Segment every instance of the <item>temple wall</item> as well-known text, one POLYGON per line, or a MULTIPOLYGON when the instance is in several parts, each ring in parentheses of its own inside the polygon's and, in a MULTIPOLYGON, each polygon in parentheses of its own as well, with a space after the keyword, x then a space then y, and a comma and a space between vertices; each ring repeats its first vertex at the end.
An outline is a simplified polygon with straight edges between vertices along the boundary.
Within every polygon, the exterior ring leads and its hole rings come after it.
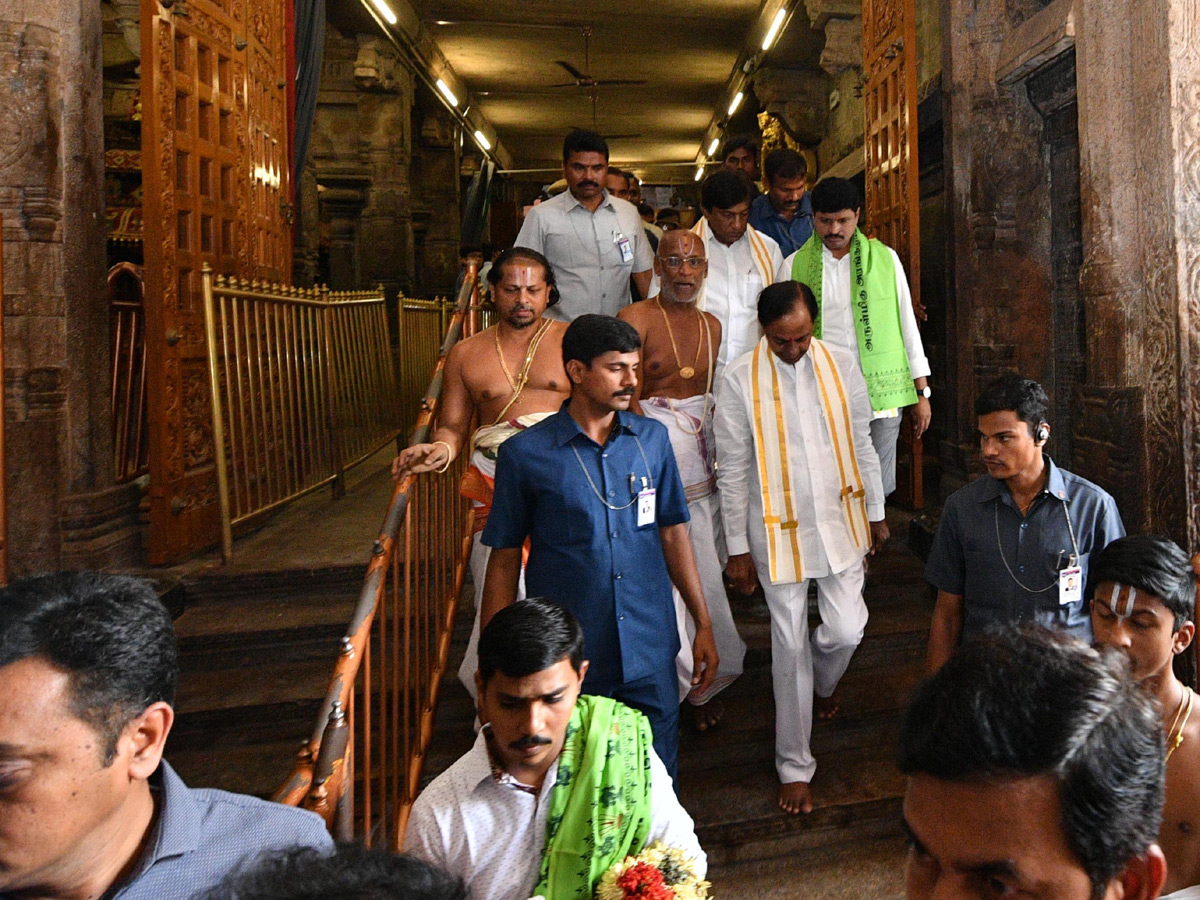
POLYGON ((8 3, 0 7, 0 175, 0 210, 4 218, 4 280, 6 459, 9 542, 13 572, 17 575, 58 568, 121 564, 135 561, 140 546, 135 520, 138 491, 135 485, 115 486, 109 406, 109 328, 105 286, 101 25, 101 5, 77 0, 48 0, 38 3, 8 3))

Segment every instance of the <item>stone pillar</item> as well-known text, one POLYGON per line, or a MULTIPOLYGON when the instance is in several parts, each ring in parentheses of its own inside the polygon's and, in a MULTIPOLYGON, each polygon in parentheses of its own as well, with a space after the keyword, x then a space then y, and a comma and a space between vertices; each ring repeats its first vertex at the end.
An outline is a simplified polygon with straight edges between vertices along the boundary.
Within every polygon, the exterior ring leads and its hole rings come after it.
POLYGON ((1200 540, 1200 306, 1200 16, 1200 0, 1077 0, 1077 59, 1084 261, 1080 277, 1089 336, 1086 363, 1090 380, 1083 400, 1095 414, 1085 437, 1116 447, 1134 447, 1137 465, 1118 496, 1128 529, 1163 532, 1195 547, 1200 540))
POLYGON ((134 485, 115 486, 109 403, 109 328, 105 281, 101 27, 100 5, 82 0, 46 0, 40 3, 6 4, 0 15, 0 205, 4 218, 5 381, 9 535, 14 575, 60 568, 134 563, 139 545, 135 519, 138 490, 134 485))
POLYGON ((418 95, 418 106, 423 115, 419 139, 419 160, 414 160, 414 172, 420 171, 414 180, 421 192, 413 198, 415 217, 423 223, 421 247, 418 262, 425 292, 449 297, 452 293, 459 269, 459 243, 461 231, 460 188, 461 158, 458 145, 457 125, 436 100, 422 90, 418 95))
POLYGON ((996 78, 997 63, 1005 37, 1040 8, 1038 0, 950 0, 943 6, 943 89, 945 100, 945 140, 948 178, 950 294, 947 300, 947 333, 952 336, 946 395, 948 439, 957 440, 959 453, 946 464, 961 471, 978 455, 973 401, 979 387, 1003 372, 1017 371, 1052 385, 1053 342, 1050 320, 1052 273, 1048 166, 1042 152, 1042 120, 1028 100, 1022 85, 1001 85, 996 78))

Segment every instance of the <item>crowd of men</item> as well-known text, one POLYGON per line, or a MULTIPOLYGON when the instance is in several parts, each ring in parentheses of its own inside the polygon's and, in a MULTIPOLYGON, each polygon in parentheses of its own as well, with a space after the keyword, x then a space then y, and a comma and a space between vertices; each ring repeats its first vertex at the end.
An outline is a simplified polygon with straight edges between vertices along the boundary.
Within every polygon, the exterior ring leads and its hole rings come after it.
MULTIPOLYGON (((742 674, 745 652, 728 594, 762 591, 770 618, 778 806, 791 815, 811 812, 817 764, 809 745, 813 719, 840 713, 839 684, 867 627, 866 562, 889 538, 884 502, 895 486, 896 442, 904 420, 918 437, 930 425, 929 371, 900 258, 860 229, 861 198, 851 181, 826 177, 809 191, 804 157, 787 150, 767 155, 760 195, 754 142, 734 139, 701 190, 701 217, 693 227, 649 230, 630 174, 612 172, 601 136, 576 130, 564 142, 565 193, 532 209, 514 246, 498 254, 487 275, 498 324, 454 346, 446 362, 439 419, 430 440, 398 455, 393 474, 436 472, 469 455, 461 491, 476 507, 471 561, 476 619, 460 677, 476 702, 478 731, 473 748, 421 792, 409 818, 404 856, 333 843, 316 815, 239 795, 187 788, 162 755, 173 720, 178 657, 171 618, 145 580, 97 573, 45 575, 0 591, 0 899, 143 898, 505 900, 590 898, 605 871, 656 842, 677 849, 703 879, 707 860, 678 794, 679 727, 718 728, 725 714, 721 694, 742 674), (816 596, 821 623, 809 634, 809 591, 816 596)), ((1196 577, 1187 554, 1167 538, 1126 534, 1113 497, 1049 459, 1046 393, 1032 380, 1009 374, 986 386, 974 401, 984 474, 947 499, 925 574, 937 591, 926 678, 904 712, 897 760, 908 781, 902 818, 910 839, 906 889, 909 898, 1200 899, 1200 715, 1192 716, 1194 693, 1174 669, 1195 638, 1196 577)))

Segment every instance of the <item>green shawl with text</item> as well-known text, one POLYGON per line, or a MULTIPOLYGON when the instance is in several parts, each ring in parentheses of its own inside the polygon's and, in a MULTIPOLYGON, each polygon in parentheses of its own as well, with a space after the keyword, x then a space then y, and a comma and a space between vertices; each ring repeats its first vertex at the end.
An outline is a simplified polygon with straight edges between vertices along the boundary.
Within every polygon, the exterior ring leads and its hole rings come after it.
MULTIPOLYGON (((857 337, 860 363, 873 410, 879 411, 912 405, 918 400, 902 335, 893 259, 886 245, 876 239, 868 239, 857 228, 851 240, 852 279, 850 303, 857 337)), ((814 337, 822 340, 823 243, 815 232, 793 257, 792 279, 810 286, 817 300, 818 316, 814 326, 814 337)))
POLYGON ((553 900, 592 900, 595 885, 606 871, 629 855, 640 853, 649 837, 651 820, 650 799, 651 780, 650 759, 652 736, 646 716, 609 698, 581 695, 570 720, 549 801, 546 844, 534 895, 553 900))

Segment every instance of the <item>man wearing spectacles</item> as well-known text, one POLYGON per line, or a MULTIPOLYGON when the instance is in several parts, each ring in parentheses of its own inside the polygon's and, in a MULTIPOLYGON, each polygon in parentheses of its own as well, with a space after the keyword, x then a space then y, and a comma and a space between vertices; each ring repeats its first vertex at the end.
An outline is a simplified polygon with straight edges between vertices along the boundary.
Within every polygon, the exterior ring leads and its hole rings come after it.
POLYGON ((683 481, 691 519, 686 525, 698 567, 721 662, 715 681, 707 692, 692 688, 693 668, 690 647, 695 628, 680 598, 675 602, 682 649, 677 660, 681 699, 687 698, 697 730, 705 731, 719 723, 724 711, 717 694, 741 675, 746 648, 735 625, 721 574, 726 557, 715 474, 715 445, 712 430, 714 369, 722 338, 721 323, 713 314, 696 309, 696 301, 704 287, 707 261, 702 240, 690 231, 677 230, 664 236, 654 263, 660 286, 658 297, 623 308, 618 316, 634 326, 642 340, 640 378, 634 396, 643 414, 666 427, 683 481))
POLYGON ((709 176, 702 185, 701 206, 703 217, 691 230, 701 239, 708 260, 707 279, 696 302, 699 309, 712 313, 722 325, 723 337, 716 361, 714 384, 719 386, 726 365, 754 347, 762 335, 757 320, 757 299, 761 290, 774 282, 784 259, 775 240, 755 229, 749 222, 753 185, 742 172, 722 169, 709 176))
POLYGON ((656 751, 674 778, 677 763, 679 698, 674 659, 679 649, 672 585, 676 586, 695 624, 693 686, 706 691, 717 674, 718 660, 710 618, 686 527, 690 513, 667 431, 656 422, 629 412, 638 381, 640 337, 629 324, 613 317, 587 314, 576 318, 563 335, 563 361, 573 392, 559 412, 506 441, 498 453, 494 502, 481 542, 493 549, 485 579, 481 622, 484 628, 495 613, 515 602, 524 541, 531 542, 525 576, 527 595, 561 604, 582 623, 590 666, 582 692, 614 698, 644 713, 650 721, 656 751))

